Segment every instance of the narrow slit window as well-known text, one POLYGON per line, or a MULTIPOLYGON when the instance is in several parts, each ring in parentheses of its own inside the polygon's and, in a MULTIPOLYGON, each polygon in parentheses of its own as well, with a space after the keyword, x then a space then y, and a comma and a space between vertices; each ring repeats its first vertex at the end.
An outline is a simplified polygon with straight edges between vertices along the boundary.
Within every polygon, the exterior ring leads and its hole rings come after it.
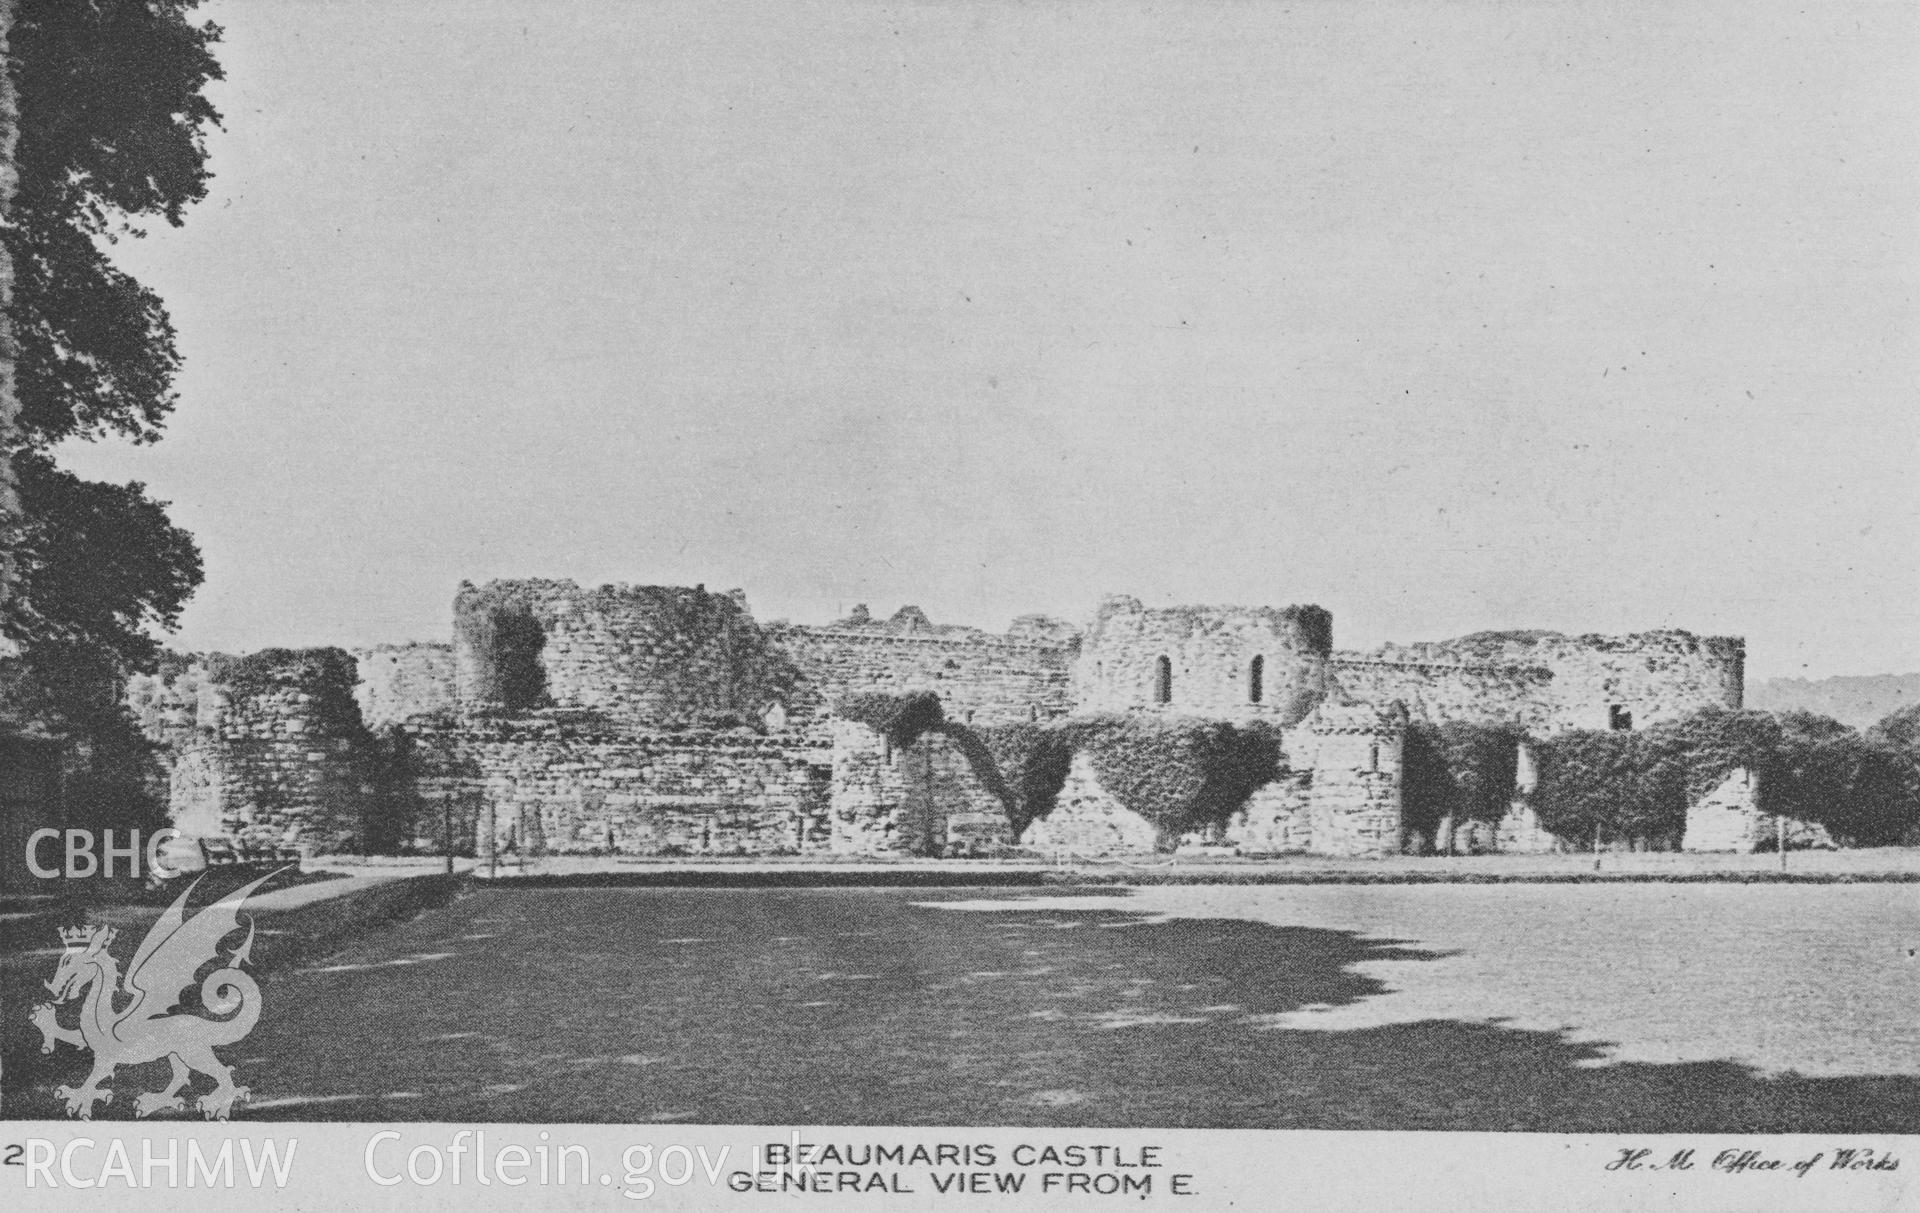
POLYGON ((1172 692, 1172 668, 1170 658, 1162 655, 1156 662, 1154 697, 1156 703, 1166 704, 1171 702, 1172 692))
POLYGON ((1264 656, 1256 655, 1251 659, 1248 676, 1248 702, 1256 705, 1262 703, 1264 691, 1264 656))

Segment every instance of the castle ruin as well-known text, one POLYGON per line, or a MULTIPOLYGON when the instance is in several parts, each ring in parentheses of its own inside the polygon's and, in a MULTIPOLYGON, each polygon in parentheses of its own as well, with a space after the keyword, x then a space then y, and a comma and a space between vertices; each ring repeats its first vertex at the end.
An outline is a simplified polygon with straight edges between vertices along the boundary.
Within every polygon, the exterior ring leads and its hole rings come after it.
MULTIPOLYGON (((1410 721, 1510 724, 1538 737, 1567 729, 1639 729, 1711 706, 1742 707, 1744 642, 1668 630, 1619 637, 1512 631, 1353 653, 1334 649, 1332 619, 1322 608, 1146 607, 1133 597, 1107 597, 1084 628, 1042 615, 1020 617, 1004 634, 935 623, 911 606, 878 620, 863 607, 828 625, 756 622, 741 591, 517 579, 459 588, 451 641, 193 660, 131 682, 128 701, 168 761, 173 818, 188 833, 229 833, 311 851, 447 845, 482 856, 584 853, 661 856, 984 853, 1008 847, 1097 857, 1148 853, 1167 841, 1111 795, 1084 757, 1075 759, 1051 811, 1016 836, 1001 803, 953 736, 931 732, 902 748, 835 708, 858 693, 932 692, 952 723, 981 728, 1096 713, 1154 713, 1273 725, 1283 736, 1288 769, 1250 795, 1231 819, 1184 841, 1247 854, 1385 855, 1408 849, 1399 771, 1410 721)), ((1488 848, 1537 851, 1558 845, 1520 807, 1484 841, 1488 848)), ((1716 821, 1743 812, 1736 790, 1720 789, 1716 821)))

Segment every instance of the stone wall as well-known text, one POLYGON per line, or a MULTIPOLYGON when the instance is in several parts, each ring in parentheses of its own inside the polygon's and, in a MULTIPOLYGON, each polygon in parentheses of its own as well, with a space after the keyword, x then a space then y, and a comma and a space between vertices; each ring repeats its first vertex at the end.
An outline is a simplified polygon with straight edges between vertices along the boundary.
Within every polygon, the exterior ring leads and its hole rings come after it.
POLYGON ((219 799, 207 799, 203 820, 210 821, 216 811, 226 833, 241 839, 294 847, 308 854, 358 849, 371 792, 365 758, 350 739, 307 737, 296 739, 223 741, 197 751, 220 773, 212 789, 219 799))
POLYGON ((457 706, 454 650, 452 644, 414 643, 353 650, 360 678, 354 693, 366 726, 376 729, 425 717, 452 716, 457 706))
POLYGON ((589 709, 628 727, 646 728, 674 724, 710 724, 725 716, 753 720, 792 695, 792 666, 749 614, 742 591, 714 595, 701 587, 606 585, 587 590, 570 581, 493 581, 478 589, 464 582, 456 598, 454 660, 457 697, 467 710, 537 707, 500 701, 499 652, 488 652, 482 640, 490 622, 525 618, 540 630, 537 656, 546 703, 556 707, 589 709))
MULTIPOLYGON (((852 692, 935 691, 955 724, 994 725, 1087 711, 1155 710, 1285 726, 1292 773, 1256 791, 1234 817, 1187 840, 1253 854, 1378 855, 1403 849, 1399 769, 1407 718, 1508 723, 1541 734, 1572 727, 1646 726, 1708 705, 1740 703, 1742 642, 1666 631, 1621 637, 1491 632, 1447 642, 1334 653, 1329 615, 1319 608, 1147 607, 1128 597, 1106 599, 1086 634, 1050 616, 1021 616, 1004 635, 933 622, 913 606, 877 621, 862 608, 828 625, 756 624, 738 591, 619 585, 587 590, 567 581, 504 581, 459 591, 454 643, 370 647, 351 660, 336 650, 193 659, 129 683, 128 705, 169 758, 173 812, 183 824, 319 849, 369 844, 486 851, 509 841, 519 853, 611 850, 624 854, 942 854, 990 852, 1011 843, 1004 810, 951 738, 932 734, 894 754, 870 729, 832 718, 831 705, 852 692)), ((1081 757, 1055 807, 1018 844, 1090 855, 1152 854, 1156 831, 1103 790, 1081 757)), ((1467 845, 1525 851, 1558 845, 1522 807, 1467 845)))
POLYGON ((231 834, 313 852, 351 847, 359 839, 370 794, 368 763, 370 742, 353 696, 355 662, 340 650, 298 650, 271 658, 265 653, 244 660, 269 666, 267 673, 247 684, 221 683, 219 666, 212 667, 210 700, 218 717, 206 752, 225 771, 222 803, 231 834))
MULTIPOLYGON (((1184 833, 1180 845, 1227 846, 1246 856, 1309 853, 1352 857, 1394 855, 1402 850, 1401 770, 1407 717, 1399 708, 1323 705, 1286 736, 1285 751, 1296 768, 1255 791, 1225 823, 1184 833)), ((1083 753, 1076 755, 1053 812, 1031 824, 1019 840, 1028 849, 1090 858, 1143 857, 1156 852, 1158 832, 1148 819, 1129 810, 1101 786, 1091 760, 1083 753)))
POLYGON ((1016 632, 1001 636, 966 628, 920 626, 917 612, 902 625, 861 623, 859 616, 822 627, 787 624, 770 626, 770 634, 792 661, 799 678, 791 706, 795 725, 821 717, 842 697, 850 693, 932 691, 940 695, 947 717, 956 721, 982 725, 1048 718, 1066 713, 1071 705, 1071 664, 1075 641, 1061 638, 1060 625, 1043 617, 1027 617, 1016 632))
POLYGON ((865 724, 835 719, 828 726, 832 740, 829 834, 819 849, 844 854, 954 856, 986 854, 1009 847, 1013 839, 1003 803, 983 785, 960 746, 941 733, 927 733, 908 746, 897 749, 865 724))
POLYGON ((449 838, 457 855, 484 855, 487 842, 479 825, 485 818, 486 786, 482 768, 475 759, 465 723, 450 718, 422 715, 410 718, 388 741, 394 748, 384 753, 389 762, 387 796, 376 811, 384 815, 377 833, 389 846, 426 853, 443 853, 449 838))
MULTIPOLYGON (((1683 851, 1752 853, 1777 846, 1781 819, 1760 809, 1760 774, 1740 768, 1729 773, 1722 782, 1689 807, 1682 844, 1683 851)), ((1784 834, 1789 849, 1828 848, 1835 846, 1824 825, 1788 818, 1784 834)))
POLYGON ((1315 853, 1340 856, 1379 856, 1399 853, 1403 848, 1402 827, 1401 773, 1407 717, 1403 708, 1325 705, 1316 710, 1302 728, 1311 744, 1312 789, 1307 804, 1311 850, 1315 853))
POLYGON ((477 832, 483 857, 489 832, 503 854, 748 855, 789 854, 822 845, 827 835, 827 750, 795 746, 746 731, 619 735, 577 726, 561 717, 474 721, 459 739, 462 768, 451 781, 457 796, 461 785, 476 782, 481 796, 460 800, 477 818, 461 830, 477 832))
POLYGON ((1315 849, 1309 808, 1314 786, 1311 770, 1288 774, 1256 790, 1222 829, 1189 836, 1191 841, 1232 846, 1240 855, 1253 856, 1310 853, 1315 849))
POLYGON ((940 733, 927 733, 897 757, 901 765, 907 816, 926 822, 923 836, 926 850, 934 855, 959 856, 983 854, 1003 849, 1013 841, 1005 803, 988 789, 957 742, 940 733))
POLYGON ((1103 600, 1074 665, 1074 709, 1084 711, 1160 708, 1231 718, 1267 716, 1292 725, 1321 702, 1385 705, 1401 701, 1415 720, 1512 724, 1540 734, 1575 728, 1644 727, 1710 706, 1739 707, 1743 699, 1744 641, 1672 630, 1617 636, 1524 632, 1482 633, 1450 641, 1386 646, 1370 652, 1331 651, 1331 619, 1320 607, 1252 608, 1193 606, 1149 610, 1130 597, 1103 600))
POLYGON ((229 812, 229 754, 217 743, 187 745, 171 752, 168 797, 171 824, 193 839, 228 835, 239 825, 236 816, 242 797, 237 791, 233 797, 233 812, 229 812))
POLYGON ((1049 857, 1112 858, 1150 856, 1157 850, 1158 830, 1152 822, 1125 807, 1101 786, 1091 760, 1084 752, 1073 756, 1069 773, 1050 813, 1030 823, 1018 840, 1021 846, 1049 857))
POLYGON ((155 674, 135 674, 128 679, 123 700, 145 736, 158 745, 172 749, 191 747, 203 733, 218 732, 228 702, 225 690, 212 678, 204 659, 196 657, 165 665, 155 674))
POLYGON ((1772 837, 1775 829, 1773 818, 1759 810, 1757 781, 1752 771, 1741 769, 1731 772, 1714 788, 1689 807, 1681 849, 1690 852, 1723 852, 1752 853, 1762 841, 1772 837))
POLYGON ((1458 661, 1389 660, 1367 654, 1335 652, 1327 665, 1330 702, 1387 705, 1397 701, 1405 705, 1412 719, 1432 723, 1459 721, 1486 724, 1511 724, 1530 731, 1544 730, 1552 718, 1550 695, 1554 672, 1542 666, 1463 663, 1458 661))
POLYGON ((354 698, 356 662, 339 649, 271 650, 242 659, 214 655, 166 665, 160 673, 130 678, 125 700, 145 735, 156 744, 167 769, 170 814, 176 826, 194 835, 225 835, 313 852, 355 847, 364 843, 367 814, 374 808, 373 745, 354 698))
POLYGON ((1320 607, 1254 608, 1195 606, 1149 609, 1132 597, 1110 596, 1102 601, 1074 664, 1074 701, 1077 712, 1109 711, 1145 707, 1239 718, 1267 717, 1287 726, 1303 718, 1324 697, 1327 659, 1331 643, 1331 619, 1320 607))
POLYGON ((1564 841, 1544 829, 1535 810, 1517 799, 1494 827, 1493 850, 1500 853, 1525 854, 1547 854, 1571 849, 1564 841))
MULTIPOLYGON (((1492 721, 1513 719, 1543 734, 1566 729, 1644 728, 1712 705, 1738 709, 1743 702, 1744 642, 1736 637, 1699 637, 1685 631, 1670 630, 1619 636, 1571 636, 1550 632, 1482 633, 1445 642, 1385 646, 1368 654, 1342 656, 1342 681, 1357 660, 1379 663, 1367 695, 1379 698, 1392 693, 1396 680, 1404 678, 1418 697, 1426 671, 1450 665, 1512 668, 1517 676, 1510 683, 1491 678, 1475 694, 1448 692, 1436 700, 1471 719, 1492 721), (1552 676, 1544 683, 1517 677, 1527 670, 1545 670, 1552 676), (1404 676, 1389 667, 1405 667, 1404 676)), ((1463 679, 1452 679, 1458 692, 1471 689, 1463 679)))
POLYGON ((895 759, 893 749, 879 733, 859 722, 836 720, 830 724, 831 744, 828 850, 849 854, 909 854, 923 849, 926 843, 924 823, 908 810, 905 773, 895 759))
POLYGON ((1741 709, 1744 698, 1744 642, 1736 638, 1698 637, 1686 632, 1670 631, 1619 637, 1581 637, 1552 646, 1544 663, 1554 670, 1552 724, 1559 728, 1609 728, 1612 709, 1628 711, 1634 728, 1684 717, 1706 706, 1741 709))

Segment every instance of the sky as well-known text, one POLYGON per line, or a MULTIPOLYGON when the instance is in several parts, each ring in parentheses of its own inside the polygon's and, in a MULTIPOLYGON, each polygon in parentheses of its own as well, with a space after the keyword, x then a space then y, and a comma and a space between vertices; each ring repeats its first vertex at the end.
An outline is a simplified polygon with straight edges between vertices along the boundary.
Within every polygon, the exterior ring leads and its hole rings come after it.
POLYGON ((208 575, 171 644, 191 650, 446 639, 458 582, 524 576, 745 588, 757 617, 823 622, 859 602, 997 629, 1026 611, 1084 618, 1106 592, 1171 603, 1322 604, 1343 648, 1521 626, 1614 633, 1668 627, 1747 637, 1750 677, 1920 671, 1920 432, 1918 8, 1903 4, 1660 3, 690 4, 595 0, 210 0, 201 11, 224 27, 211 193, 183 225, 115 245, 115 257, 168 303, 185 363, 168 437, 148 448, 102 442, 61 452, 83 474, 144 481, 203 547, 208 575))

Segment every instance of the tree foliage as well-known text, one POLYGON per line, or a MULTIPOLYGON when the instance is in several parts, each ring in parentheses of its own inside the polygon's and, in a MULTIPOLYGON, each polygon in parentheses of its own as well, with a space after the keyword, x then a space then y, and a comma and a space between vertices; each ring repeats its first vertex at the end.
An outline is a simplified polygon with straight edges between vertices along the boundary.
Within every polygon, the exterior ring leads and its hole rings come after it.
POLYGON ((939 695, 928 690, 898 694, 883 692, 859 692, 846 695, 833 706, 834 715, 860 723, 880 734, 892 749, 904 749, 927 735, 943 736, 963 755, 979 784, 998 800, 1017 834, 1026 822, 1022 790, 1003 773, 1000 756, 988 739, 965 724, 947 719, 939 695))
POLYGON ((1045 722, 1016 722, 980 728, 979 732, 1007 789, 1008 815, 1014 836, 1018 837, 1032 821, 1050 814, 1069 773, 1073 754, 1071 741, 1062 730, 1045 722))
POLYGON ((1713 790, 1734 770, 1744 769, 1764 774, 1774 766, 1785 742, 1785 733, 1778 717, 1765 711, 1739 711, 1711 706, 1676 721, 1660 724, 1650 731, 1667 749, 1677 751, 1686 765, 1688 798, 1696 799, 1713 790))
POLYGON ((19 411, 6 452, 17 476, 20 517, 7 540, 17 581, 0 610, 0 633, 19 643, 21 655, 5 674, 14 709, 69 737, 66 813, 71 821, 150 826, 159 808, 152 755, 116 693, 125 670, 151 667, 159 653, 151 632, 172 627, 203 574, 197 547, 140 485, 89 482, 55 465, 54 450, 61 442, 115 436, 141 443, 155 441, 175 403, 174 380, 180 364, 173 327, 158 296, 111 263, 106 247, 157 218, 175 226, 207 190, 206 134, 220 119, 203 92, 221 73, 212 51, 220 30, 188 19, 198 0, 17 0, 7 62, 17 103, 16 191, 0 231, 14 274, 8 313, 16 341, 15 382, 19 411))
POLYGON ((550 700, 543 655, 547 634, 527 601, 509 591, 502 593, 491 586, 477 590, 463 586, 454 603, 454 631, 474 654, 472 694, 475 700, 514 712, 549 706, 550 700))
POLYGON ((199 553, 190 536, 170 523, 161 504, 149 500, 138 483, 121 486, 84 480, 55 466, 44 453, 27 451, 14 460, 24 515, 13 554, 23 591, 5 604, 7 630, 31 655, 46 646, 92 645, 130 668, 149 668, 159 653, 153 630, 175 627, 180 611, 203 576, 199 553))
POLYGON ((1867 732, 1867 736, 1913 753, 1920 754, 1920 704, 1912 704, 1892 712, 1873 725, 1867 732))
POLYGON ((170 627, 203 574, 195 546, 138 483, 117 486, 87 482, 55 466, 50 451, 61 441, 115 436, 153 442, 172 408, 179 358, 167 313, 156 295, 112 264, 105 246, 156 218, 175 225, 207 189, 206 134, 219 120, 203 89, 222 74, 212 52, 219 28, 188 19, 198 0, 19 0, 8 57, 18 104, 17 191, 0 234, 16 273, 9 311, 18 345, 16 384, 20 407, 14 451, 23 523, 15 542, 19 579, 0 626, 23 646, 27 663, 64 661, 57 651, 78 644, 95 645, 130 667, 148 666, 156 655, 149 629, 170 627))
POLYGON ((18 371, 23 425, 30 445, 115 433, 140 441, 154 441, 174 403, 172 382, 179 363, 172 326, 158 297, 112 264, 101 245, 156 218, 178 227, 185 209, 207 193, 206 133, 220 121, 203 90, 223 75, 212 53, 219 27, 188 20, 198 0, 20 0, 11 40, 11 67, 18 98, 18 190, 1 238, 13 258, 16 280, 10 313, 21 347, 18 371))
POLYGON ((354 691, 358 682, 358 663, 352 655, 334 646, 299 649, 270 648, 243 656, 212 654, 207 659, 209 679, 225 688, 236 713, 259 709, 248 701, 290 692, 302 697, 302 710, 323 733, 334 736, 365 736, 367 732, 354 691))
POLYGON ((130 828, 148 832, 165 824, 165 778, 152 749, 119 697, 119 665, 110 652, 90 644, 48 640, 34 646, 32 661, 0 662, 0 699, 21 715, 72 741, 63 751, 59 820, 72 826, 130 828))
POLYGON ((1786 742, 1797 745, 1805 745, 1846 736, 1856 731, 1837 719, 1801 709, 1794 709, 1774 714, 1786 742))
POLYGON ((1881 731, 1869 731, 1865 736, 1836 719, 1796 709, 1776 715, 1770 750, 1748 765, 1759 772, 1759 806, 1763 811, 1825 826, 1837 843, 1854 846, 1890 845, 1899 841, 1920 819, 1920 779, 1916 778, 1913 754, 1881 731))
POLYGON ((1536 746, 1539 779, 1530 799, 1545 829, 1565 839, 1583 841, 1595 838, 1626 840, 1640 845, 1676 843, 1684 829, 1688 800, 1688 770, 1684 753, 1668 735, 1646 732, 1574 730, 1554 736, 1536 746))
POLYGON ((833 713, 839 717, 866 725, 885 738, 892 747, 899 749, 910 745, 926 732, 940 728, 945 722, 944 710, 938 695, 930 690, 900 694, 877 692, 860 692, 846 695, 833 706, 833 713))
POLYGON ((1408 827, 1432 838, 1444 819, 1495 822, 1507 813, 1515 791, 1519 747, 1525 735, 1511 726, 1455 721, 1437 725, 1418 721, 1409 726, 1404 744, 1402 770, 1404 818, 1408 827))
POLYGON ((1920 819, 1913 756, 1889 742, 1849 731, 1815 738, 1797 737, 1762 783, 1764 808, 1792 819, 1821 823, 1840 845, 1878 846, 1898 844, 1920 819))
POLYGON ((1740 768, 1756 774, 1759 810, 1798 821, 1823 824, 1838 843, 1850 846, 1889 845, 1912 837, 1920 823, 1920 765, 1913 750, 1896 743, 1897 727, 1862 735, 1837 720, 1799 710, 1778 714, 1710 708, 1642 732, 1570 732, 1539 743, 1540 781, 1531 798, 1545 828, 1569 840, 1586 841, 1599 830, 1605 837, 1670 841, 1679 839, 1688 806, 1740 768))
POLYGON ((1047 725, 1066 738, 1070 752, 1086 752, 1102 787, 1128 809, 1154 823, 1165 846, 1185 831, 1226 821, 1258 787, 1276 778, 1285 769, 1280 732, 1263 721, 1240 726, 1226 722, 1156 714, 1100 714, 1065 718, 1047 725))
POLYGON ((983 787, 1002 802, 1015 835, 1052 811, 1076 753, 1087 753, 1102 786, 1127 808, 1154 823, 1166 843, 1190 829, 1227 820, 1255 790, 1284 771, 1280 731, 1261 721, 1246 725, 1161 715, 1104 714, 974 728, 947 720, 937 693, 925 691, 904 693, 862 692, 843 696, 832 708, 835 716, 867 725, 899 749, 930 733, 946 736, 964 754, 983 787))

